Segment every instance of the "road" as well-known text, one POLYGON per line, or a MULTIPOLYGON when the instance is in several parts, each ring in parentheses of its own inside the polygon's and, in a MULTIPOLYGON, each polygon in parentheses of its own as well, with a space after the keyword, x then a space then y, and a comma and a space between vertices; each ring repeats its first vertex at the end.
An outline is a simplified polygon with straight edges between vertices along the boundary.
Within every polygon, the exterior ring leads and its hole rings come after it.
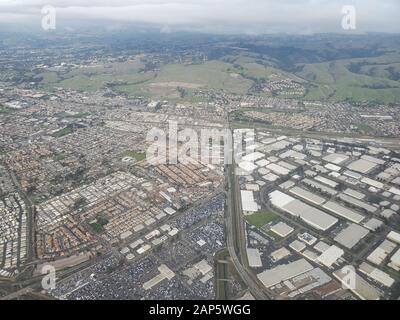
POLYGON ((29 287, 25 287, 27 288, 24 288, 12 293, 1 298, 0 299, 1 300, 15 300, 19 298, 20 296, 24 296, 25 295, 33 292, 33 289, 29 287))
POLYGON ((245 226, 243 220, 239 185, 235 173, 235 166, 233 164, 226 167, 226 172, 228 184, 227 198, 226 229, 227 245, 231 260, 233 264, 244 283, 248 286, 249 290, 256 300, 268 300, 272 298, 272 296, 249 268, 246 249, 245 226))
POLYGON ((319 132, 305 131, 288 128, 276 128, 258 123, 251 122, 235 121, 233 123, 233 127, 242 128, 256 128, 265 129, 269 131, 274 133, 283 135, 299 137, 331 140, 344 139, 351 139, 364 143, 368 141, 383 145, 387 148, 399 151, 400 149, 400 138, 384 137, 377 137, 365 135, 353 135, 346 133, 324 132, 319 132))
POLYGON ((7 168, 13 183, 19 194, 25 203, 27 212, 27 237, 28 241, 27 246, 27 262, 33 261, 36 257, 35 242, 35 234, 34 207, 31 201, 24 191, 17 178, 15 174, 11 168, 7 168))

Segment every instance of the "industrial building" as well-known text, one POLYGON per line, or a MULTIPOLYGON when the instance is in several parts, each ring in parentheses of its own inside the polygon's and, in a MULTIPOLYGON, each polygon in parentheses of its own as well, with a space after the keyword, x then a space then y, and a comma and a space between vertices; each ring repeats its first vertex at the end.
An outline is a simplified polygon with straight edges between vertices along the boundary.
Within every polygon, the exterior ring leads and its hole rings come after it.
POLYGON ((400 249, 398 249, 395 253, 390 259, 390 263, 388 265, 397 271, 400 271, 400 249))
POLYGON ((338 234, 334 239, 337 242, 345 247, 349 249, 351 249, 356 245, 367 235, 368 235, 369 231, 363 227, 362 227, 357 224, 352 223, 338 234))
POLYGON ((345 162, 349 159, 349 156, 345 155, 346 154, 333 153, 324 157, 323 160, 334 164, 337 165, 339 165, 345 162))
POLYGON ((370 278, 389 288, 394 284, 395 280, 386 273, 375 267, 367 263, 363 262, 360 266, 359 268, 360 272, 361 272, 365 274, 370 278))
POLYGON ((388 239, 398 244, 400 244, 400 233, 393 231, 392 231, 387 235, 387 239, 388 239))
POLYGON ((301 259, 287 264, 282 265, 278 265, 278 266, 272 269, 268 269, 257 275, 257 276, 264 285, 264 286, 268 288, 284 281, 292 278, 312 270, 315 268, 311 264, 304 259, 301 259))
POLYGON ((272 231, 281 237, 284 238, 286 237, 294 231, 294 229, 283 222, 279 222, 271 227, 270 230, 272 231))
POLYGON ((259 209, 258 205, 255 200, 254 197, 253 191, 243 190, 241 190, 241 199, 243 211, 245 215, 251 214, 257 212, 259 209))
POLYGON ((338 222, 339 220, 327 214, 320 210, 310 206, 288 195, 276 190, 269 194, 270 199, 272 204, 276 207, 294 216, 300 217, 301 219, 314 228, 324 231, 328 230, 330 228, 338 222))
POLYGON ((262 267, 262 263, 260 253, 258 249, 251 248, 247 248, 247 253, 249 265, 251 267, 262 267))
POLYGON ((354 293, 358 297, 363 300, 378 300, 381 296, 381 292, 376 288, 372 286, 365 280, 359 275, 355 271, 354 275, 354 279, 349 285, 348 280, 348 273, 344 269, 340 269, 332 273, 343 285, 354 293))
POLYGON ((338 247, 334 245, 333 245, 326 250, 318 257, 317 261, 327 267, 330 268, 335 264, 337 264, 339 259, 344 255, 344 251, 338 247))
POLYGON ((331 212, 348 220, 355 223, 359 223, 363 221, 365 217, 361 214, 354 211, 345 207, 334 201, 329 201, 323 205, 323 209, 324 208, 331 212))
POLYGON ((377 164, 364 159, 360 159, 350 163, 347 167, 347 168, 353 171, 359 172, 360 173, 365 174, 371 171, 378 166, 377 164))
POLYGON ((289 192, 310 202, 317 205, 322 205, 325 201, 326 203, 326 199, 302 188, 296 186, 289 190, 289 192))
POLYGON ((384 240, 376 249, 367 256, 367 260, 377 265, 380 265, 393 251, 396 247, 396 244, 388 240, 384 240))
POLYGON ((143 289, 145 290, 149 290, 160 283, 161 282, 165 279, 171 280, 171 279, 175 277, 175 273, 171 270, 164 264, 163 264, 158 267, 158 271, 161 272, 156 276, 143 284, 143 289))

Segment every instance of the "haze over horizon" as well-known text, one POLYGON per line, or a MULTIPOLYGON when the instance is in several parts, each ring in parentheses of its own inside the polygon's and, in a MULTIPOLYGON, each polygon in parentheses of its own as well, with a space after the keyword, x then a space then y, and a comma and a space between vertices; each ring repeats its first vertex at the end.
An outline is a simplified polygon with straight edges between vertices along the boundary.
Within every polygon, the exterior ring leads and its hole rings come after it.
POLYGON ((299 0, 278 1, 268 0, 134 0, 116 0, 111 4, 105 0, 87 0, 83 1, 73 0, 0 0, 0 20, 3 25, 16 25, 22 27, 39 26, 43 15, 41 11, 44 6, 50 5, 56 8, 58 25, 62 29, 74 30, 81 25, 100 25, 110 30, 122 30, 133 23, 156 26, 163 32, 167 33, 177 31, 195 31, 213 33, 233 33, 254 34, 277 33, 306 34, 334 32, 343 32, 341 21, 343 17, 342 8, 346 5, 355 5, 357 16, 357 29, 353 31, 357 33, 374 32, 382 32, 395 33, 400 32, 400 2, 396 0, 379 1, 375 0, 299 0))

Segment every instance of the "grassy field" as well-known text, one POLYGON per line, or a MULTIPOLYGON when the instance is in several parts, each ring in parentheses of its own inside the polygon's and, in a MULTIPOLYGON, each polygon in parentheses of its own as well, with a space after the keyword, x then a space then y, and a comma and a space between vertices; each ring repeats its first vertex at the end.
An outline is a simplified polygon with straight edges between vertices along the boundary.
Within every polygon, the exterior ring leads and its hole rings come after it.
POLYGON ((357 125, 358 130, 366 134, 367 134, 373 131, 374 129, 372 127, 365 123, 361 123, 357 125))
POLYGON ((44 88, 49 89, 56 87, 60 87, 82 91, 93 92, 104 88, 110 85, 130 85, 146 81, 154 77, 154 73, 141 73, 141 70, 145 67, 138 57, 135 59, 123 62, 115 62, 111 63, 105 62, 101 62, 97 65, 93 66, 85 66, 73 69, 66 72, 59 72, 49 71, 37 75, 37 78, 41 78, 41 83, 44 88))
POLYGON ((104 88, 108 86, 126 87, 133 86, 143 83, 153 78, 155 76, 151 73, 145 74, 134 73, 129 75, 121 75, 99 74, 89 76, 83 74, 74 76, 70 78, 61 81, 55 86, 60 86, 66 88, 90 92, 96 91, 104 88))
POLYGON ((53 158, 55 161, 61 161, 65 159, 65 154, 61 153, 57 153, 59 154, 55 154, 53 158))
POLYGON ((133 158, 137 161, 141 161, 145 159, 146 158, 146 154, 144 153, 133 151, 128 150, 119 155, 118 158, 121 159, 125 157, 129 157, 133 158))
POLYGON ((0 114, 9 114, 14 112, 14 110, 6 107, 2 105, 0 105, 0 114))
POLYGON ((258 228, 262 228, 262 227, 270 222, 274 221, 279 218, 278 217, 277 215, 271 212, 265 211, 261 211, 246 217, 247 222, 252 225, 258 228))
POLYGON ((62 137, 69 134, 73 132, 73 129, 71 127, 68 127, 64 128, 53 133, 52 136, 57 138, 62 137))
POLYGON ((218 90, 222 89, 231 92, 241 94, 246 93, 253 83, 252 81, 244 78, 240 75, 234 72, 230 72, 231 65, 220 61, 210 61, 203 64, 195 65, 191 65, 173 64, 164 66, 154 79, 144 85, 148 93, 162 95, 164 92, 166 96, 171 95, 171 91, 176 91, 177 87, 181 87, 185 89, 207 88, 210 89, 218 90))
POLYGON ((90 113, 86 112, 81 112, 73 114, 70 114, 66 112, 61 112, 56 115, 59 118, 70 118, 79 119, 84 118, 90 115, 90 113))
POLYGON ((262 57, 256 56, 247 53, 239 56, 227 56, 221 59, 233 66, 231 70, 240 74, 244 77, 257 81, 262 80, 270 81, 282 79, 290 79, 302 83, 308 89, 304 100, 320 100, 341 101, 348 100, 356 102, 362 102, 393 103, 400 101, 400 58, 398 50, 391 50, 374 57, 332 60, 328 62, 302 64, 300 63, 296 66, 300 69, 292 73, 270 66, 271 62, 262 57))
POLYGON ((229 92, 242 94, 246 93, 253 83, 253 81, 246 79, 236 72, 230 64, 220 61, 210 61, 203 64, 186 65, 180 64, 169 64, 161 67, 159 72, 150 71, 146 72, 141 71, 140 67, 144 67, 139 63, 127 62, 102 66, 75 69, 62 75, 54 72, 48 72, 37 75, 42 79, 41 83, 45 88, 60 87, 82 91, 93 92, 109 86, 114 87, 116 91, 133 95, 139 95, 149 97, 179 98, 178 86, 189 91, 194 89, 205 88, 218 90, 223 89, 229 92))
POLYGON ((366 65, 360 67, 359 73, 375 77, 388 78, 392 78, 392 80, 394 80, 396 75, 399 76, 400 70, 400 63, 390 63, 382 65, 380 64, 366 65))
POLYGON ((95 233, 100 233, 104 231, 104 226, 108 224, 109 221, 105 218, 101 217, 97 217, 97 219, 93 222, 89 224, 92 229, 95 233))
POLYGON ((230 62, 233 66, 233 71, 237 72, 247 78, 261 80, 261 79, 274 81, 282 79, 289 79, 300 82, 304 82, 304 79, 299 77, 294 74, 286 72, 268 65, 263 61, 257 59, 253 57, 241 56, 237 58, 227 58, 226 60, 230 62))
POLYGON ((359 58, 352 60, 339 60, 332 62, 312 64, 305 65, 304 69, 297 74, 310 82, 305 99, 314 100, 327 100, 338 101, 349 100, 358 102, 363 101, 390 103, 398 102, 400 99, 400 82, 388 78, 388 75, 383 72, 389 66, 380 65, 375 73, 365 71, 375 67, 369 66, 367 69, 364 65, 358 73, 350 71, 350 64, 360 62, 359 58))
MULTIPOLYGON (((218 90, 239 94, 246 94, 253 85, 260 81, 274 81, 282 79, 291 79, 301 83, 308 89, 304 99, 309 100, 320 100, 341 101, 348 100, 357 102, 361 101, 385 103, 391 103, 400 101, 400 60, 398 52, 389 52, 377 57, 336 60, 328 62, 312 63, 298 65, 299 69, 295 73, 288 72, 272 66, 270 61, 251 54, 242 54, 225 56, 218 60, 212 60, 199 64, 173 64, 161 65, 157 71, 146 69, 143 61, 147 58, 141 57, 122 62, 99 62, 98 65, 85 66, 62 72, 49 71, 36 75, 41 79, 41 85, 47 89, 58 87, 73 89, 81 91, 93 92, 108 87, 125 94, 152 98, 174 100, 191 99, 191 92, 200 88, 218 90), (188 94, 183 97, 177 88, 184 89, 188 94)), ((268 95, 261 91, 260 96, 268 95)))

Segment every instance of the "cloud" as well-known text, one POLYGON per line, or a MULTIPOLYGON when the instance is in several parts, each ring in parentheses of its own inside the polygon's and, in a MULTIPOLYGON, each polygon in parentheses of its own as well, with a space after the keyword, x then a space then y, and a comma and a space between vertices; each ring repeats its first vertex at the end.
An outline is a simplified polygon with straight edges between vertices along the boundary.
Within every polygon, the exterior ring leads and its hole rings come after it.
POLYGON ((357 11, 357 25, 358 31, 400 32, 400 0, 394 0, 112 0, 48 0, 0 0, 0 22, 15 22, 25 24, 38 22, 41 17, 41 8, 46 5, 53 5, 57 10, 57 19, 67 23, 79 22, 120 23, 147 23, 168 26, 168 30, 185 29, 221 30, 248 33, 256 32, 269 33, 279 32, 298 33, 325 32, 341 32, 342 6, 347 5, 354 5, 357 11))

